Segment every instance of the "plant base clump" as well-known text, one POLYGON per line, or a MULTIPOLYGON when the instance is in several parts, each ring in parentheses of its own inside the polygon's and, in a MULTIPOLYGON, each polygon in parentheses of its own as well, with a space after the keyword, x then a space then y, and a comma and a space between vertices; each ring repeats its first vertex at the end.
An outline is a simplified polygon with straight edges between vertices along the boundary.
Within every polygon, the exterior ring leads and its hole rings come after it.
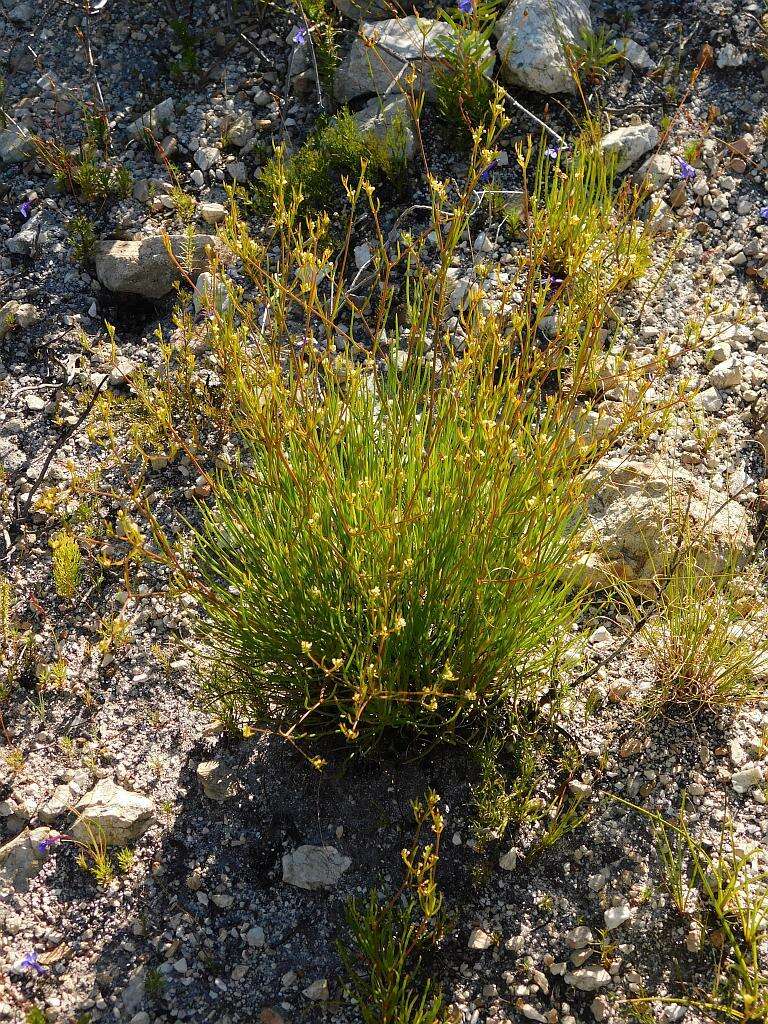
POLYGON ((277 722, 283 729, 310 729, 310 719, 342 730, 350 740, 396 728, 441 735, 488 714, 521 714, 547 684, 579 603, 568 585, 571 542, 580 520, 580 497, 572 475, 574 455, 554 404, 548 409, 507 364, 502 385, 486 372, 491 352, 470 353, 438 382, 428 365, 400 379, 392 366, 382 377, 360 370, 339 384, 324 363, 293 362, 287 374, 275 366, 253 413, 254 438, 243 470, 222 478, 197 540, 193 560, 205 618, 205 635, 219 664, 228 669, 227 690, 246 718, 277 722))

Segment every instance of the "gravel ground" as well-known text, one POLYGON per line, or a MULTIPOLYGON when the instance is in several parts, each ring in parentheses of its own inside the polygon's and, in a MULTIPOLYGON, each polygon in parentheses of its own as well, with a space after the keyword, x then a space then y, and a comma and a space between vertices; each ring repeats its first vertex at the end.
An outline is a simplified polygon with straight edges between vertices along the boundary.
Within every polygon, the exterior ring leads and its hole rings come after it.
MULTIPOLYGON (((687 790, 690 828, 715 850, 724 832, 766 870, 768 716, 762 704, 723 721, 638 718, 636 700, 652 683, 651 669, 633 643, 574 689, 564 728, 582 758, 574 774, 551 781, 582 795, 587 821, 536 856, 529 834, 479 849, 472 839, 472 788, 479 780, 475 758, 449 749, 420 760, 395 750, 376 762, 342 762, 333 750, 323 774, 273 737, 228 738, 197 702, 197 673, 184 641, 189 612, 162 595, 163 578, 142 567, 139 595, 127 597, 119 566, 93 564, 84 594, 71 602, 55 596, 49 544, 57 518, 24 506, 54 487, 94 528, 94 552, 119 548, 119 509, 112 497, 83 499, 76 484, 108 460, 107 449, 81 419, 83 391, 107 372, 116 403, 128 397, 133 372, 162 365, 156 327, 173 337, 172 301, 114 297, 73 260, 66 225, 80 209, 36 160, 0 165, 0 277, 3 300, 30 305, 26 320, 0 340, 0 454, 5 565, 21 623, 33 633, 41 665, 66 664, 66 680, 40 691, 33 677, 22 677, 0 703, 4 752, 21 751, 22 761, 0 757, 0 843, 35 829, 66 829, 66 808, 102 780, 149 799, 132 863, 107 887, 77 867, 73 845, 52 843, 29 880, 4 878, 0 908, 0 1019, 20 1022, 35 1005, 52 1021, 355 1021, 335 943, 345 941, 344 906, 350 896, 399 884, 401 851, 412 834, 411 800, 432 786, 441 796, 447 824, 438 878, 450 911, 446 936, 427 968, 443 983, 456 1022, 620 1020, 624 1000, 648 993, 681 998, 712 976, 713 950, 671 906, 647 823, 614 796, 674 816, 687 790), (283 882, 283 856, 305 845, 332 846, 351 862, 331 888, 311 892, 283 882), (564 976, 584 966, 608 970, 599 991, 580 990, 564 976), (128 621, 127 635, 105 642, 110 617, 128 621), (498 865, 512 844, 517 854, 513 871, 498 865), (102 327, 105 318, 116 326, 115 353, 102 327), (32 950, 46 970, 21 965, 32 950)), ((768 438, 768 318, 763 280, 768 268, 768 145, 761 118, 768 112, 765 60, 756 49, 758 4, 655 2, 593 7, 593 20, 625 31, 668 71, 651 75, 617 63, 598 97, 613 127, 647 122, 663 131, 659 152, 687 158, 696 172, 686 181, 676 159, 659 191, 669 203, 670 230, 657 235, 653 267, 640 287, 622 298, 620 344, 630 361, 652 367, 651 406, 681 394, 691 398, 645 443, 644 458, 664 458, 741 506, 759 543, 768 494, 760 438, 768 438), (714 54, 670 125, 704 45, 714 54), (685 149, 692 139, 703 139, 700 158, 685 149)), ((166 165, 129 135, 128 125, 157 102, 175 100, 162 145, 198 205, 224 202, 226 182, 251 181, 275 137, 298 144, 317 115, 314 92, 287 92, 292 20, 277 9, 240 4, 230 24, 223 3, 194 7, 195 70, 179 72, 180 49, 156 5, 114 1, 89 19, 68 3, 22 4, 7 0, 0 10, 0 52, 5 64, 5 106, 17 123, 71 146, 80 142, 79 98, 93 96, 95 74, 113 120, 113 153, 133 174, 133 196, 88 208, 98 237, 132 239, 180 229, 166 165), (245 145, 221 150, 221 135, 244 114, 249 124, 245 145)), ((170 523, 193 510, 195 472, 184 460, 158 471, 155 489, 161 518, 170 523)), ((609 619, 591 635, 584 664, 604 660, 623 640, 622 625, 609 619)), ((567 103, 518 94, 562 133, 573 129, 567 103)), ((462 173, 438 129, 427 126, 427 148, 441 172, 462 173)), ((706 1014, 673 1001, 651 1005, 653 1019, 699 1021, 706 1014)), ((510 128, 508 146, 531 126, 521 113, 510 128)), ((504 188, 516 186, 514 160, 498 171, 504 188)), ((416 174, 403 208, 426 194, 416 174)), ((621 403, 609 391, 598 411, 609 417, 621 403)), ((472 275, 470 247, 460 274, 472 275)), ((504 260, 493 245, 483 258, 504 260)))

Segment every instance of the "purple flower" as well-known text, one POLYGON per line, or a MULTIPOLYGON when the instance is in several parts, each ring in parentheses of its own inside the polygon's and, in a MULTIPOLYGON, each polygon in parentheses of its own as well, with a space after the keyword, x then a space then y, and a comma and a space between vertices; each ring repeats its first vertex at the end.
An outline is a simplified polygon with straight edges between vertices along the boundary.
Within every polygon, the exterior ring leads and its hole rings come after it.
POLYGON ((759 209, 759 215, 761 219, 768 221, 768 206, 764 206, 759 209))
POLYGON ((676 157, 680 166, 680 177, 684 180, 693 180, 696 176, 696 172, 695 168, 681 157, 676 157))
POLYGON ((551 273, 546 273, 544 281, 548 295, 552 295, 552 293, 557 293, 563 285, 566 280, 563 278, 551 273))
POLYGON ((498 159, 493 159, 488 165, 480 174, 480 181, 485 183, 489 181, 492 173, 498 165, 498 159))
POLYGON ((459 10, 466 14, 472 13, 474 9, 474 0, 458 0, 457 6, 459 10))
POLYGON ((45 973, 47 969, 40 963, 36 952, 30 951, 23 957, 20 963, 20 967, 29 970, 33 970, 39 975, 45 973))
POLYGON ((53 834, 44 839, 37 844, 39 852, 44 853, 51 847, 61 842, 64 838, 64 836, 59 834, 53 834))
POLYGON ((308 33, 306 28, 304 27, 298 29, 294 37, 294 43, 299 46, 305 45, 308 39, 308 33))
POLYGON ((19 213, 25 220, 29 218, 32 206, 31 200, 27 200, 22 203, 19 208, 19 213))
POLYGON ((545 156, 552 160, 556 160, 559 156, 567 154, 571 150, 571 146, 565 143, 559 144, 551 143, 545 150, 545 156))

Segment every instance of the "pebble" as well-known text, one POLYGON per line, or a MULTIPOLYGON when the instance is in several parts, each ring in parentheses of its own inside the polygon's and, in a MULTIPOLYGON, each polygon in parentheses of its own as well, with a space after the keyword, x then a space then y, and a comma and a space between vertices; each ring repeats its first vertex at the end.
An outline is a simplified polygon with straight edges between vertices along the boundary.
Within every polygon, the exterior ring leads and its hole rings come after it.
POLYGON ((582 925, 576 927, 566 934, 565 940, 569 948, 573 950, 581 950, 593 942, 593 932, 586 926, 582 925))
POLYGON ((703 411, 713 413, 720 411, 723 405, 723 400, 717 390, 713 387, 709 387, 698 394, 693 402, 703 411))
POLYGON ((530 1003, 523 1003, 520 1008, 522 1015, 527 1019, 539 1022, 542 1024, 547 1024, 547 1017, 546 1017, 530 1003))
POLYGON ((511 849, 499 857, 499 867, 505 871, 514 871, 517 864, 517 852, 515 849, 511 849))
POLYGON ((220 151, 214 147, 209 146, 199 147, 194 156, 194 161, 201 172, 208 172, 220 159, 220 151))
POLYGON ((742 377, 742 368, 740 363, 736 361, 732 356, 724 360, 711 370, 708 378, 712 388, 723 389, 729 389, 734 387, 741 383, 742 377))
POLYGON ((483 951, 491 947, 494 943, 493 937, 480 928, 476 928, 470 934, 468 941, 468 949, 483 951))
POLYGON ((202 218, 205 223, 213 225, 218 224, 225 220, 227 215, 227 211, 223 204, 212 202, 200 204, 199 211, 202 218))
POLYGON ((731 774, 731 783, 733 788, 737 793, 742 794, 747 793, 752 787, 759 786, 762 781, 762 773, 761 769, 757 764, 731 774))
POLYGON ((565 975, 565 983, 581 991, 590 992, 606 986, 611 983, 611 976, 605 969, 601 967, 594 966, 590 967, 581 968, 565 975))
POLYGON ((632 919, 632 911, 628 905, 623 904, 605 910, 604 915, 605 926, 607 931, 612 931, 628 921, 632 919))
POLYGON ((327 979, 320 979, 313 982, 303 990, 303 995, 307 998, 313 1001, 327 1001, 329 998, 329 987, 327 979))

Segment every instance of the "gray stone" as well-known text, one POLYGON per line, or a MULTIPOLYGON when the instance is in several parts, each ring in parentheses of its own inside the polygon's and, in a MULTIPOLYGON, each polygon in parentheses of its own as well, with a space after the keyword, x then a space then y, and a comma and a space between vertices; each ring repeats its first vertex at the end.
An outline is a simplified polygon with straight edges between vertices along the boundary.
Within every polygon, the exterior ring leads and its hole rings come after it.
POLYGON ((13 21, 20 24, 27 24, 32 21, 34 14, 34 9, 31 3, 26 2, 22 2, 13 7, 9 14, 9 18, 13 21))
MULTIPOLYGON (((98 279, 108 290, 119 293, 137 294, 149 298, 161 298, 171 291, 175 282, 181 279, 182 275, 167 250, 162 236, 153 236, 139 241, 108 241, 100 243, 97 249, 95 264, 98 279)), ((189 239, 186 235, 169 236, 170 245, 175 258, 185 269, 189 275, 195 277, 207 267, 208 259, 205 249, 216 246, 216 240, 212 235, 198 234, 189 239)))
POLYGON ((470 934, 468 941, 468 948, 473 950, 482 951, 486 950, 491 947, 494 943, 493 937, 480 928, 475 928, 470 934))
POLYGON ((142 967, 138 967, 131 975, 126 986, 123 990, 121 996, 124 1009, 129 1013, 133 1014, 140 1010, 144 1000, 145 995, 146 969, 142 967))
POLYGON ((732 42, 726 42, 718 51, 716 57, 716 63, 719 69, 740 67, 747 59, 747 55, 741 51, 732 42))
POLYGON ((154 819, 153 803, 145 797, 122 788, 109 779, 101 779, 95 787, 81 798, 75 807, 77 818, 70 832, 76 839, 87 840, 93 831, 102 836, 107 845, 123 846, 140 837, 150 826, 154 819))
POLYGON ((154 136, 164 133, 168 125, 174 116, 174 99, 169 97, 161 102, 130 124, 128 128, 128 134, 135 139, 141 139, 146 133, 150 133, 154 136))
POLYGON ((329 987, 327 979, 318 979, 312 983, 303 990, 303 995, 307 998, 313 1001, 327 1001, 329 998, 329 987))
POLYGON ((0 307, 0 341, 15 328, 24 328, 32 325, 39 320, 39 310, 33 305, 10 300, 0 307))
POLYGON ((648 214, 646 222, 649 233, 654 236, 662 236, 672 234, 676 231, 677 223, 673 212, 666 202, 659 200, 651 205, 648 214))
POLYGON ((341 854, 334 847, 324 846, 304 845, 282 857, 283 882, 303 889, 314 890, 333 888, 352 863, 351 859, 341 854))
POLYGON ((610 1004, 605 996, 599 995, 592 1000, 590 1005, 590 1009, 595 1020, 599 1022, 605 1020, 609 1016, 610 1010, 610 1004))
POLYGON ((216 802, 222 803, 236 794, 237 788, 237 775, 223 767, 216 759, 198 764, 197 774, 205 795, 210 799, 216 802))
POLYGON ((44 826, 30 831, 26 829, 13 839, 0 848, 0 891, 9 889, 21 892, 27 891, 30 880, 38 874, 42 867, 46 854, 39 849, 39 844, 51 835, 51 830, 44 826))
POLYGON ((6 247, 14 254, 27 256, 31 255, 39 248, 46 238, 48 225, 45 221, 43 211, 37 211, 17 233, 6 241, 6 247))
POLYGON ((520 1011, 523 1017, 529 1020, 535 1021, 538 1024, 548 1024, 548 1019, 539 1011, 532 1004, 523 1002, 520 1006, 520 1011))
POLYGON ((209 224, 214 225, 222 222, 226 219, 227 213, 226 207, 222 203, 209 202, 207 203, 201 203, 199 209, 200 215, 205 222, 209 224))
POLYGON ((239 116, 226 130, 227 139, 231 145, 240 148, 245 147, 254 138, 254 132, 252 119, 250 114, 244 113, 239 116))
POLYGON ((761 768, 757 765, 753 765, 734 773, 731 777, 731 783, 734 790, 740 794, 744 794, 754 787, 759 786, 762 781, 762 773, 761 768))
POLYGON ((732 354, 732 349, 730 344, 726 341, 717 341, 706 351, 707 360, 714 364, 721 364, 729 360, 732 354))
POLYGON ((232 161, 226 165, 226 171, 233 181, 240 183, 244 183, 247 179, 247 169, 245 163, 242 161, 232 161))
POLYGON ((514 871, 517 865, 517 853, 515 849, 511 849, 500 856, 498 861, 500 869, 507 871, 514 871))
POLYGON ((643 47, 629 37, 619 37, 613 41, 616 49, 625 59, 629 63, 636 69, 648 71, 655 69, 657 64, 643 47))
POLYGON ((695 396, 694 403, 697 407, 706 412, 714 413, 719 412, 723 405, 723 401, 717 390, 713 387, 708 387, 695 396))
POLYGON ((568 947, 573 950, 580 950, 586 948, 593 940, 593 934, 587 926, 581 925, 571 930, 565 937, 568 947))
POLYGON ((501 74, 506 81, 533 91, 547 94, 563 92, 576 93, 577 87, 567 56, 566 47, 580 41, 583 32, 592 30, 588 0, 514 0, 496 24, 497 50, 501 63, 501 74))
POLYGON ((615 129, 603 137, 600 144, 603 152, 607 155, 615 155, 616 162, 615 168, 618 173, 622 173, 659 143, 659 131, 650 123, 640 125, 632 125, 615 129))
POLYGON ((627 904, 615 907, 611 907, 604 911, 604 918, 606 930, 611 931, 619 927, 623 924, 632 919, 632 913, 631 909, 627 904))
POLYGON ((202 146, 196 152, 194 156, 194 161, 197 167, 203 172, 210 170, 220 159, 221 154, 217 148, 212 146, 202 146))
POLYGON ((33 156, 35 152, 35 146, 31 135, 19 128, 12 126, 0 132, 0 164, 8 164, 22 162, 33 156))
POLYGON ((394 160, 404 159, 411 160, 415 150, 415 141, 412 116, 409 103, 405 96, 399 93, 382 98, 375 97, 368 102, 364 108, 353 116, 363 132, 370 133, 387 142, 389 155, 394 160))
POLYGON ((727 357, 710 371, 708 379, 712 387, 720 389, 729 389, 737 386, 742 380, 742 365, 732 357, 727 357))
POLYGON ((565 983, 579 990, 587 992, 595 991, 610 984, 611 980, 611 976, 603 967, 591 966, 578 969, 565 975, 565 983))
POLYGON ((222 280, 216 279, 209 272, 204 272, 198 276, 193 294, 193 302, 195 311, 199 313, 201 309, 208 308, 211 304, 218 313, 223 313, 229 309, 231 304, 226 285, 222 280))
POLYGON ((677 169, 673 158, 670 154, 662 153, 657 153, 650 156, 641 166, 635 174, 636 180, 645 181, 655 191, 662 187, 674 178, 677 169))

